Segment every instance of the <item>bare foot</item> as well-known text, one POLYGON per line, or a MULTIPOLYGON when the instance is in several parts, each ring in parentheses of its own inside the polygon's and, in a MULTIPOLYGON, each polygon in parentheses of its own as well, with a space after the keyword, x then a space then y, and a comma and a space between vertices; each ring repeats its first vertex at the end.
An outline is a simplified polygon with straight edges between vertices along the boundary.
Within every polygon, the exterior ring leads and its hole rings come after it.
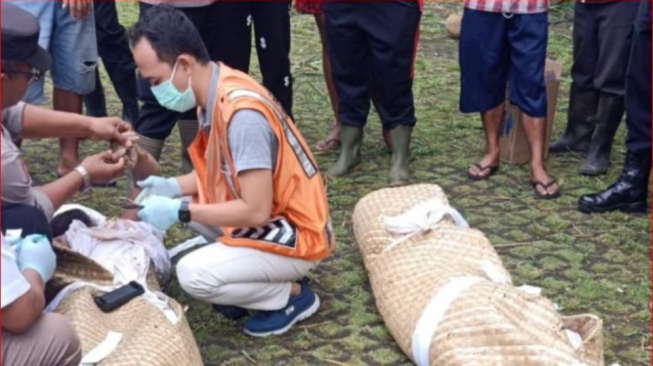
POLYGON ((60 177, 65 175, 74 169, 80 164, 79 160, 75 159, 62 159, 59 163, 57 169, 57 173, 60 177))

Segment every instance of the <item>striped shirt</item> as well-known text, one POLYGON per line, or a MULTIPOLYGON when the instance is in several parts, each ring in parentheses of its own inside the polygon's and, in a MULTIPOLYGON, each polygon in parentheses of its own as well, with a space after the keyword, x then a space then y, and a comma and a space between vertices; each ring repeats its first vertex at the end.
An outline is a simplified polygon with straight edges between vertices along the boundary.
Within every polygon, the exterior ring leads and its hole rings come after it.
POLYGON ((465 7, 474 10, 490 12, 496 12, 520 14, 530 14, 547 12, 549 7, 549 0, 465 0, 465 7))

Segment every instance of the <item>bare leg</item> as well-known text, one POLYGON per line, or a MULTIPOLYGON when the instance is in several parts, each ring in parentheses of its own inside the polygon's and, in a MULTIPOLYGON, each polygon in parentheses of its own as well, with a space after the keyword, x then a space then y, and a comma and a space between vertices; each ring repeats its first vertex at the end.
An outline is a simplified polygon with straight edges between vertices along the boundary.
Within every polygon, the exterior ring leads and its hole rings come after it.
MULTIPOLYGON (((531 177, 532 181, 539 181, 545 185, 549 184, 552 180, 547 171, 544 161, 544 150, 546 131, 546 118, 536 118, 528 116, 524 114, 523 117, 524 130, 530 147, 531 157, 531 177)), ((546 188, 539 184, 534 188, 542 195, 549 195, 558 191, 558 185, 555 183, 546 188)))
POLYGON ((491 174, 491 169, 488 167, 498 166, 500 159, 500 149, 499 145, 500 137, 500 130, 505 113, 505 107, 503 103, 498 106, 481 114, 486 140, 486 152, 484 157, 478 165, 489 168, 481 170, 475 164, 470 168, 469 172, 473 175, 480 178, 486 177, 491 174))
MULTIPOLYGON (((60 174, 66 174, 75 168, 79 163, 78 139, 60 139, 60 160, 56 171, 60 174)), ((53 106, 54 110, 80 114, 82 113, 83 100, 81 96, 72 92, 61 89, 55 88, 53 94, 53 106)))
POLYGON ((338 119, 338 99, 332 75, 327 40, 325 32, 325 20, 323 14, 315 14, 316 24, 318 28, 322 45, 323 72, 329 95, 329 97, 334 114, 335 120, 335 125, 329 133, 326 138, 318 143, 318 150, 322 151, 332 149, 338 147, 336 142, 339 141, 341 128, 338 119))

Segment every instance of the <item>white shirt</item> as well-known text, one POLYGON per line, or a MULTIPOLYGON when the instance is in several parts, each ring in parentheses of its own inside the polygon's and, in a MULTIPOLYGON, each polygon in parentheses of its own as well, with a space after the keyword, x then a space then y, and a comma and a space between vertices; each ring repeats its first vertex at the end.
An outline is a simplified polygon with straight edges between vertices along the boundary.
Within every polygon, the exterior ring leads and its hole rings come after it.
POLYGON ((9 305, 29 291, 30 285, 18 267, 16 259, 16 255, 14 250, 2 235, 1 239, 2 243, 1 252, 2 257, 1 266, 1 281, 2 285, 1 300, 1 308, 4 308, 9 305))

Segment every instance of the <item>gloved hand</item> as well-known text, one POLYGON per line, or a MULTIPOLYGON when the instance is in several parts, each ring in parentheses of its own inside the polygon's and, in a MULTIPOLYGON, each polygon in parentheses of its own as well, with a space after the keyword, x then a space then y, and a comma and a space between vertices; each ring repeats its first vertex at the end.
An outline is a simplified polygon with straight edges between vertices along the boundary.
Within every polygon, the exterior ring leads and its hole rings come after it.
POLYGON ((182 196, 181 188, 176 178, 173 177, 169 178, 165 178, 158 176, 151 176, 143 181, 138 181, 137 186, 144 188, 137 197, 136 202, 140 204, 146 197, 155 195, 158 196, 162 196, 172 198, 178 198, 182 196))
POLYGON ((29 235, 22 240, 18 245, 16 249, 17 263, 20 270, 31 269, 37 271, 40 275, 44 283, 50 280, 54 273, 56 266, 56 256, 48 239, 42 235, 29 235))
POLYGON ((178 221, 178 217, 181 206, 181 200, 155 195, 147 198, 142 202, 139 203, 144 207, 138 211, 138 216, 142 221, 150 224, 161 231, 165 231, 178 221))

